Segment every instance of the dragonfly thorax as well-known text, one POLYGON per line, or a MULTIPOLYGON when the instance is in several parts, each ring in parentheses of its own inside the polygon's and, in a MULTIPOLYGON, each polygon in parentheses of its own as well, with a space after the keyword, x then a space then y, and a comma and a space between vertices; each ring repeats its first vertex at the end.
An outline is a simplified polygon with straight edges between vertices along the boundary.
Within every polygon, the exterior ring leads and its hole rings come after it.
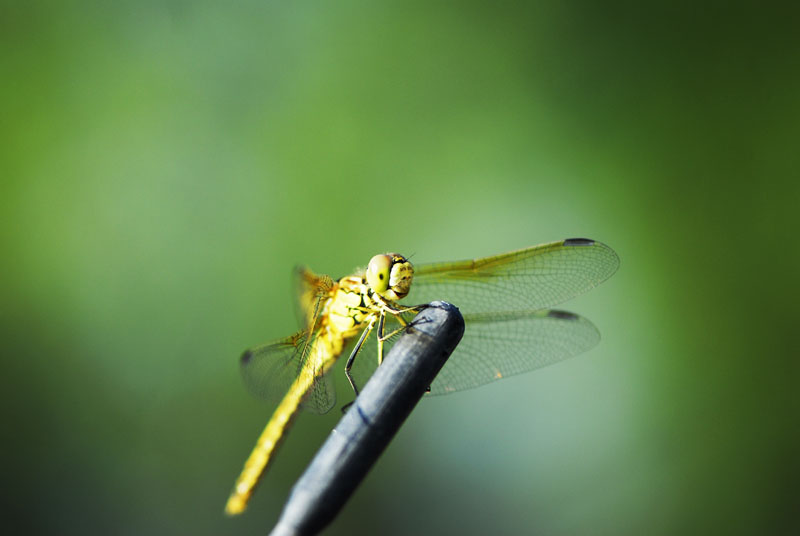
POLYGON ((412 264, 404 257, 394 252, 381 255, 376 255, 370 261, 365 273, 366 282, 377 295, 389 301, 396 301, 406 296, 410 289, 414 271, 412 264))

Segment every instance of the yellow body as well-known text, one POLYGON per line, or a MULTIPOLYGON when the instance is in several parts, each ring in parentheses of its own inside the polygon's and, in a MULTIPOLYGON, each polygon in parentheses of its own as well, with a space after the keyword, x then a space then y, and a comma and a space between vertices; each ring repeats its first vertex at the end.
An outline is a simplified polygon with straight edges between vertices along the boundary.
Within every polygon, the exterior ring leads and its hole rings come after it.
MULTIPOLYGON (((245 464, 226 505, 225 512, 230 515, 241 513, 245 508, 252 493, 285 435, 285 431, 297 414, 303 401, 320 377, 327 373, 341 355, 346 342, 365 329, 371 330, 380 315, 388 313, 397 314, 391 306, 393 299, 405 296, 414 270, 409 263, 401 256, 393 256, 393 262, 385 266, 385 274, 379 279, 387 281, 387 286, 373 290, 367 282, 373 274, 344 277, 330 287, 326 296, 320 296, 319 304, 309 311, 310 332, 318 335, 311 340, 302 369, 270 419, 245 464), (388 287, 391 275, 396 279, 401 278, 406 285, 388 287)), ((371 261, 368 272, 374 268, 371 261)))

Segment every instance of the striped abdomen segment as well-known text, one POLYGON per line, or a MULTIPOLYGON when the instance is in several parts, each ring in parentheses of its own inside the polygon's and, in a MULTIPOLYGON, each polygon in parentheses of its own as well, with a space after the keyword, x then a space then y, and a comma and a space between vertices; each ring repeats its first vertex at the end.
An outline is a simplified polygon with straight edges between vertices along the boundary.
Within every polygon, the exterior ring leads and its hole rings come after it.
POLYGON ((301 403, 316 381, 318 374, 325 374, 338 356, 334 349, 338 346, 341 353, 341 341, 338 345, 319 337, 315 342, 307 362, 309 366, 304 367, 271 417, 245 464, 225 507, 226 513, 230 515, 241 513, 246 507, 249 499, 277 449, 285 436, 285 432, 299 412, 301 403), (312 363, 318 363, 323 366, 313 366, 312 363))

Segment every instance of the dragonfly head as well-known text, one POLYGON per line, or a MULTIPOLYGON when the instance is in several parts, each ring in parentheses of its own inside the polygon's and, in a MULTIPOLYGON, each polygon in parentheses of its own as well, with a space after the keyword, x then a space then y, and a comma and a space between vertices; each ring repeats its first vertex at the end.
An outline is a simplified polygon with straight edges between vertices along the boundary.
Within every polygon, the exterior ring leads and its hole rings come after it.
POLYGON ((370 261, 366 270, 365 276, 367 283, 379 296, 392 301, 405 297, 409 292, 413 276, 413 266, 404 256, 393 253, 374 256, 370 261))

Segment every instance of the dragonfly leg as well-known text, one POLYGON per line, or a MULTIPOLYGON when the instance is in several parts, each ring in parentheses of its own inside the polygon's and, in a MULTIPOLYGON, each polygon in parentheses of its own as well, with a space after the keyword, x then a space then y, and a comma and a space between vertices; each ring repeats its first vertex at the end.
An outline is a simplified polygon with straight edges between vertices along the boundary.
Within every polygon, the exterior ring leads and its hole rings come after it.
POLYGON ((396 315, 396 319, 401 323, 401 327, 398 328, 387 334, 385 332, 385 312, 383 312, 380 317, 377 336, 378 344, 378 365, 382 364, 384 343, 385 341, 390 339, 399 333, 407 329, 410 324, 399 315, 396 315))
POLYGON ((399 319, 403 325, 400 327, 387 334, 382 335, 379 331, 378 338, 379 344, 381 344, 385 341, 390 339, 396 335, 406 330, 410 326, 406 321, 399 319))
POLYGON ((428 304, 424 304, 412 306, 401 306, 395 309, 384 304, 385 310, 389 312, 398 317, 398 318, 402 323, 406 323, 405 322, 400 315, 404 313, 418 313, 427 307, 428 307, 428 304))
POLYGON ((383 334, 383 332, 379 330, 378 337, 379 341, 385 341, 390 339, 401 332, 405 330, 413 324, 408 322, 402 317, 402 313, 410 312, 414 312, 418 313, 427 307, 427 303, 423 305, 414 306, 395 311, 390 309, 389 312, 391 312, 402 326, 387 334, 383 334))
POLYGON ((378 326, 377 343, 377 357, 379 367, 382 363, 383 357, 383 344, 385 340, 384 336, 385 318, 385 313, 381 312, 378 326))
MULTIPOLYGON (((422 305, 411 306, 396 310, 389 309, 389 311, 393 313, 401 326, 388 334, 384 334, 383 329, 383 324, 379 324, 378 341, 379 349, 378 353, 379 365, 382 361, 382 350, 383 342, 393 337, 399 333, 409 328, 413 323, 409 323, 402 317, 402 313, 411 312, 419 313, 429 305, 427 304, 420 304, 422 305)), ((428 386, 425 392, 430 392, 432 387, 428 386)), ((381 321, 384 319, 382 314, 381 321)))
POLYGON ((350 371, 357 355, 360 351, 366 338, 371 332, 375 323, 376 318, 373 318, 363 332, 350 355, 345 365, 345 374, 356 396, 358 396, 358 389, 352 376, 350 371))

